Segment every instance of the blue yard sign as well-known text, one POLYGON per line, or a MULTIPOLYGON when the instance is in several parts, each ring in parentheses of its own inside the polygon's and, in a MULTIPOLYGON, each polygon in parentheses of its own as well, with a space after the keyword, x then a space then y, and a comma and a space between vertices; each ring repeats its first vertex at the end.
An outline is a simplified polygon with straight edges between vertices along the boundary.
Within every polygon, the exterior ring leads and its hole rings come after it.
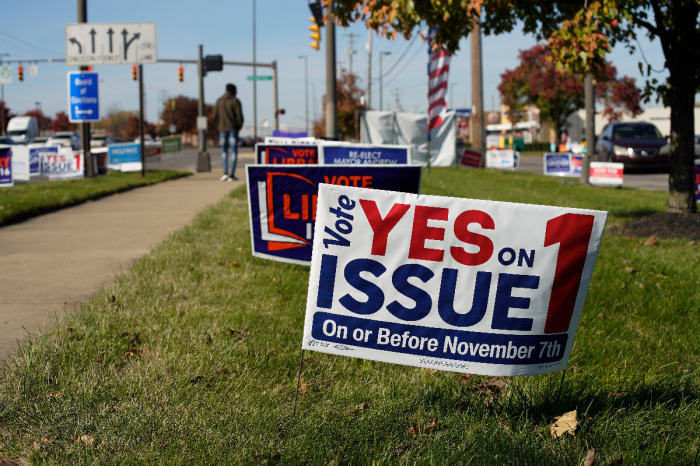
POLYGON ((344 164, 364 165, 371 164, 411 164, 411 159, 410 155, 411 147, 409 146, 357 144, 351 145, 325 145, 321 146, 321 164, 327 165, 344 164))
POLYGON ((11 187, 14 183, 12 169, 12 152, 10 147, 4 146, 6 147, 0 148, 0 187, 11 187))
POLYGON ((95 122, 100 121, 99 100, 99 96, 98 87, 99 77, 97 72, 68 72, 68 95, 69 117, 70 122, 76 123, 83 122, 95 122))

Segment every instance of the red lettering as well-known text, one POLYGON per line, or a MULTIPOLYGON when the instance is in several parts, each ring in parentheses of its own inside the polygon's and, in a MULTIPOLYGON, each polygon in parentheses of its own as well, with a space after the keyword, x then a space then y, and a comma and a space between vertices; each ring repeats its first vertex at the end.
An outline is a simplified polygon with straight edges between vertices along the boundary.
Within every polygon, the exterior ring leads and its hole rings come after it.
POLYGON ((410 205, 396 203, 392 207, 386 217, 382 218, 374 201, 368 200, 359 200, 360 204, 369 222, 374 234, 373 236, 371 254, 373 255, 384 256, 386 251, 388 236, 396 225, 409 209, 410 205))
POLYGON ((313 194, 312 197, 312 220, 315 221, 316 219, 317 201, 317 197, 319 197, 315 194, 313 194))
POLYGON ((0 160, 0 168, 6 168, 8 167, 8 163, 10 159, 10 157, 1 157, 0 160))
POLYGON ((306 160, 299 158, 297 159, 296 160, 296 164, 306 164, 307 162, 306 160))
POLYGON ((349 177, 352 182, 352 186, 357 187, 359 187, 358 184, 362 177, 360 176, 351 176, 349 177))
POLYGON ((474 210, 464 212, 458 216, 454 223, 454 228, 455 236, 461 241, 467 244, 475 245, 479 247, 479 253, 470 253, 460 247, 450 247, 451 256, 458 262, 464 265, 471 266, 481 265, 489 260, 493 253, 493 242, 486 236, 472 232, 468 230, 469 225, 473 223, 479 224, 482 228, 492 230, 495 228, 494 220, 485 212, 474 210))
POLYGON ((333 176, 329 181, 329 177, 328 176, 324 176, 325 182, 327 184, 336 184, 336 176, 333 176))
POLYGON ((362 187, 365 188, 371 188, 372 186, 372 176, 362 176, 362 187))
POLYGON ((285 219, 298 220, 300 217, 299 213, 291 212, 290 204, 291 204, 290 198, 290 194, 283 194, 283 215, 285 219))
POLYGON ((425 247, 425 240, 444 240, 445 229, 437 227, 428 227, 428 220, 439 220, 444 221, 448 220, 449 209, 445 208, 422 206, 416 206, 408 257, 411 259, 434 261, 439 262, 443 260, 444 252, 443 250, 428 248, 425 247))
POLYGON ((345 186, 349 186, 349 181, 348 177, 344 176, 339 176, 337 180, 337 184, 340 185, 345 186))
POLYGON ((309 202, 308 195, 302 195, 302 208, 301 215, 303 220, 308 220, 309 216, 309 202))

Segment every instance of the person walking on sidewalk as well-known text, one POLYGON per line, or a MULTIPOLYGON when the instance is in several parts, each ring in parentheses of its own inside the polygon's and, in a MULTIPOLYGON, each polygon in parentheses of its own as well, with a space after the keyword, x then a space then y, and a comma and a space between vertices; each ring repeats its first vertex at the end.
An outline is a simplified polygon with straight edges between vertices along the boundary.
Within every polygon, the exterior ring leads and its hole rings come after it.
POLYGON ((236 181, 235 170, 237 161, 238 143, 239 132, 242 127, 244 122, 241 104, 239 100, 236 96, 237 90, 236 86, 232 84, 226 84, 226 93, 217 100, 214 110, 213 120, 215 124, 218 124, 219 134, 219 141, 222 151, 222 162, 224 174, 220 179, 222 181, 236 181), (227 164, 227 156, 230 147, 230 164, 227 164))

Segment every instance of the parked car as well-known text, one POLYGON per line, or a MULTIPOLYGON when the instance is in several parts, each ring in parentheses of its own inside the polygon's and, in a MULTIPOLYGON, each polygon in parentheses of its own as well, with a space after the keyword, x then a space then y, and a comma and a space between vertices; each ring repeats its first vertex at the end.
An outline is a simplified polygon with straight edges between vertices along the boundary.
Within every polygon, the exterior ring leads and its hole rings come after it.
POLYGON ((81 143, 80 140, 80 136, 75 132, 70 132, 58 132, 49 138, 46 144, 47 146, 51 146, 72 147, 73 150, 80 150, 81 143))
MULTIPOLYGON (((694 152, 695 158, 696 160, 700 159, 700 136, 695 135, 694 140, 694 152)), ((670 144, 667 144, 660 148, 660 154, 662 154, 670 156, 670 144)))
POLYGON ((95 148, 106 147, 112 144, 112 140, 110 136, 106 134, 91 134, 90 144, 91 148, 95 148))
POLYGON ((653 124, 644 122, 614 122, 608 124, 601 133, 596 143, 595 152, 601 161, 624 163, 625 169, 634 168, 644 168, 667 169, 669 165, 669 154, 659 151, 668 142, 653 124))
POLYGON ((30 144, 39 134, 37 119, 35 117, 21 116, 10 118, 7 127, 7 135, 13 139, 18 144, 30 144))
POLYGON ((0 144, 3 145, 14 145, 16 144, 14 140, 12 138, 8 137, 0 137, 0 144))
POLYGON ((35 144, 46 144, 49 138, 50 137, 41 136, 34 138, 34 139, 32 143, 35 144))

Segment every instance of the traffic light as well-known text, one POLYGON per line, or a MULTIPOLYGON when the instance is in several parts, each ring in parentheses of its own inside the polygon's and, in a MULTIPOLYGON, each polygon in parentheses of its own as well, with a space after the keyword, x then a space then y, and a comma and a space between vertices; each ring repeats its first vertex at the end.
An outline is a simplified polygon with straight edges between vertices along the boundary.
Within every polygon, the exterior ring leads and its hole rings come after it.
POLYGON ((92 71, 92 66, 87 66, 87 71, 92 71))
POLYGON ((179 82, 183 82, 184 80, 183 68, 181 65, 178 70, 178 80, 179 82))
POLYGON ((315 49, 315 50, 319 50, 319 45, 321 38, 319 29, 319 25, 317 24, 316 20, 313 16, 308 19, 314 23, 307 28, 313 32, 308 36, 314 40, 309 46, 315 49))
POLYGON ((21 66, 18 66, 18 79, 19 81, 23 81, 24 80, 23 71, 23 66, 19 65, 21 66))
POLYGON ((212 71, 223 71, 223 60, 222 55, 209 55, 203 58, 204 67, 207 72, 212 71))
POLYGON ((132 69, 132 77, 133 81, 137 81, 138 77, 138 70, 137 66, 133 66, 132 69))

